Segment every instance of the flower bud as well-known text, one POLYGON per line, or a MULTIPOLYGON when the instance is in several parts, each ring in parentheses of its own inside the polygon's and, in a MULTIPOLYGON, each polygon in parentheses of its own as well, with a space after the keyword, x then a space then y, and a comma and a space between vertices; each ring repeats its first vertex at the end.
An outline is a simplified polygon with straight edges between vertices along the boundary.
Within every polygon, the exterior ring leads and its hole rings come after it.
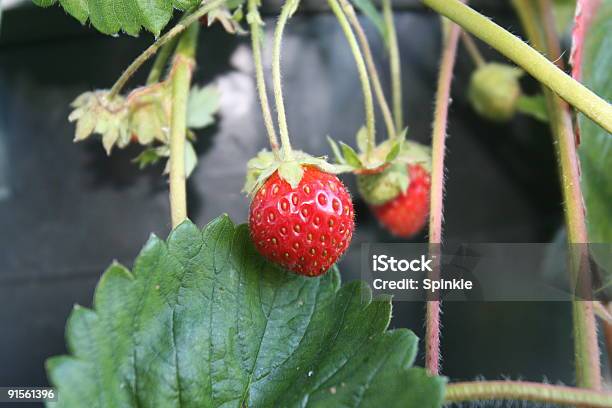
POLYGON ((514 116, 516 109, 518 100, 521 94, 521 90, 519 79, 523 74, 522 70, 518 68, 503 64, 495 63, 488 63, 475 71, 472 75, 469 86, 468 93, 469 100, 474 109, 482 116, 490 120, 500 122, 509 120, 514 116))

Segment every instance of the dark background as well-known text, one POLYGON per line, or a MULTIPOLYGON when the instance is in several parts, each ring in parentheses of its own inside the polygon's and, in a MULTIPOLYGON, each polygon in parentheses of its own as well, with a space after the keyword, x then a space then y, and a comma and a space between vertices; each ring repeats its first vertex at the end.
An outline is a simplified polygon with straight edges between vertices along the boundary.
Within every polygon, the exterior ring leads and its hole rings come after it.
MULTIPOLYGON (((160 166, 140 172, 131 161, 141 149, 134 147, 106 156, 99 141, 72 144, 74 128, 67 120, 70 102, 83 91, 110 87, 122 70, 152 40, 151 36, 109 38, 79 24, 57 7, 42 10, 29 5, 4 13, 0 38, 0 386, 47 384, 43 360, 52 355, 64 353, 64 324, 73 304, 90 305, 96 281, 114 258, 130 266, 151 231, 165 237, 170 229, 166 182, 160 166)), ((562 223, 562 207, 551 140, 546 126, 521 115, 508 124, 492 124, 477 117, 466 102, 465 91, 473 66, 464 49, 460 47, 449 120, 444 235, 450 242, 552 242, 562 223)), ((514 303, 454 303, 444 305, 442 348, 444 374, 455 380, 484 376, 492 380, 504 377, 573 383, 570 304, 562 303, 514 303)), ((241 191, 247 160, 267 144, 256 96, 247 38, 229 36, 217 26, 202 31, 195 80, 201 84, 215 81, 223 94, 217 125, 198 133, 197 149, 200 162, 188 184, 189 214, 199 226, 226 211, 237 224, 245 221, 249 202, 241 191)), ((312 2, 289 23, 283 50, 283 69, 288 120, 294 146, 314 154, 330 154, 325 135, 351 143, 363 120, 362 98, 353 59, 334 17, 312 2)), ((440 40, 438 17, 407 0, 398 13, 396 21, 402 56, 405 116, 411 138, 429 144, 440 40)), ((355 196, 358 228, 351 248, 340 264, 344 280, 358 279, 360 242, 394 242, 394 238, 380 228, 359 199, 355 196)), ((392 326, 409 328, 423 338, 424 303, 395 303, 392 326)), ((514 32, 520 33, 519 25, 507 2, 481 1, 474 6, 514 32)), ((386 88, 389 82, 385 52, 373 26, 364 21, 386 88)), ((488 59, 502 59, 484 44, 478 44, 488 59)), ((141 84, 147 72, 144 68, 131 85, 141 84)), ((354 179, 348 175, 342 179, 355 192, 354 179)), ((527 78, 525 89, 538 89, 527 78)), ((274 20, 268 17, 268 36, 274 20)), ((426 241, 425 234, 413 240, 426 241)))

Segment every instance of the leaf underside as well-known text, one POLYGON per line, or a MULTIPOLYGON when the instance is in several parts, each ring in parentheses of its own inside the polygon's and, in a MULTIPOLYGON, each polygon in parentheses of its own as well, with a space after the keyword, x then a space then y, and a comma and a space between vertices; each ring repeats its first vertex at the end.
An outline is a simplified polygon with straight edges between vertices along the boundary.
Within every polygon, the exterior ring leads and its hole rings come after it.
MULTIPOLYGON (((585 200, 589 233, 589 242, 612 242, 612 135, 604 130, 582 114, 578 115, 581 139, 579 153, 581 162, 582 178, 581 182, 585 200)), ((612 0, 603 0, 590 27, 583 45, 582 77, 584 84, 606 100, 612 100, 612 0)))
POLYGON ((417 350, 417 337, 406 329, 386 331, 392 306, 389 299, 372 301, 370 289, 360 281, 341 286, 338 271, 334 269, 320 278, 307 278, 288 273, 267 262, 254 251, 246 225, 235 226, 226 215, 213 220, 202 232, 188 220, 176 228, 166 242, 152 235, 137 259, 132 272, 115 263, 103 275, 96 290, 92 309, 75 307, 67 323, 66 334, 70 356, 53 357, 46 362, 50 380, 58 389, 59 401, 48 405, 64 407, 351 407, 440 407, 443 398, 444 378, 427 376, 423 369, 411 367, 417 350))
POLYGON ((106 34, 115 34, 121 31, 131 35, 137 35, 142 27, 157 36, 168 23, 173 13, 173 9, 186 10, 199 4, 200 0, 66 0, 33 0, 34 4, 45 8, 59 2, 66 12, 84 24, 89 20, 94 27, 99 31, 106 34))

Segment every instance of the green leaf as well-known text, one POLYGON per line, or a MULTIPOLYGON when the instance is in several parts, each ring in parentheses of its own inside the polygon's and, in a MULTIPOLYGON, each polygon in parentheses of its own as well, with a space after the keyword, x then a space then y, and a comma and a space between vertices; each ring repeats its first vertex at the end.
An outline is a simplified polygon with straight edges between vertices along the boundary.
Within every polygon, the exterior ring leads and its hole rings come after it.
POLYGON ((379 32, 381 36, 386 47, 388 47, 388 30, 385 23, 384 19, 382 15, 371 0, 352 0, 352 3, 371 21, 379 32))
MULTIPOLYGON (((612 242, 612 135, 604 130, 582 114, 578 114, 578 120, 581 137, 579 149, 582 173, 581 182, 586 206, 589 237, 590 242, 612 242)), ((603 1, 587 34, 584 46, 582 77, 584 84, 606 100, 612 100, 612 0, 603 1)))
POLYGON ((517 110, 534 118, 540 121, 545 122, 549 122, 548 113, 546 104, 546 100, 543 94, 531 95, 524 95, 524 94, 518 97, 517 104, 517 110))
MULTIPOLYGON (((71 15, 83 24, 89 19, 94 27, 99 31, 106 34, 115 34, 121 31, 131 35, 137 35, 142 27, 157 36, 167 24, 172 16, 173 9, 186 10, 199 4, 199 0, 132 0, 128 1, 120 0, 59 0, 59 4, 71 15)), ((33 0, 34 4, 42 7, 46 7, 56 4, 58 0, 33 0)))
POLYGON ((412 368, 417 349, 417 337, 407 329, 387 331, 391 310, 390 299, 372 300, 369 288, 358 281, 342 286, 336 269, 319 278, 306 278, 280 270, 259 256, 251 243, 246 225, 236 227, 226 215, 213 221, 201 231, 188 220, 176 228, 165 243, 153 235, 138 257, 132 272, 117 264, 112 265, 103 275, 96 289, 92 310, 76 306, 68 321, 66 333, 70 355, 50 358, 46 363, 51 383, 58 388, 59 401, 48 406, 101 408, 112 407, 372 407, 397 406, 412 408, 440 407, 443 399, 444 378, 428 376, 422 368, 412 368))
POLYGON ((219 110, 220 94, 216 87, 210 85, 205 87, 200 87, 194 86, 191 90, 189 97, 187 108, 187 126, 191 128, 202 128, 210 125, 214 123, 214 114, 219 110))
POLYGON ((340 147, 342 151, 345 160, 348 165, 358 168, 362 168, 362 163, 358 155, 353 148, 343 142, 340 142, 340 147))

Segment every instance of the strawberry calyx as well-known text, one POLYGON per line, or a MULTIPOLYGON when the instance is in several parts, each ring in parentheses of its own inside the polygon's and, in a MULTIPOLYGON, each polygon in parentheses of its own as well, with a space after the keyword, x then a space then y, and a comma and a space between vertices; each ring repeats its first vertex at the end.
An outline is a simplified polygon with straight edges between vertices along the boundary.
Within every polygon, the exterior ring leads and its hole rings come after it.
POLYGON ((247 172, 246 179, 243 191, 250 195, 254 195, 266 181, 270 177, 277 171, 280 178, 290 184, 292 188, 297 188, 304 174, 304 166, 311 166, 316 167, 327 173, 334 174, 338 174, 351 171, 351 167, 346 165, 338 164, 332 164, 326 161, 326 157, 316 157, 299 150, 293 150, 290 158, 279 158, 272 152, 266 149, 264 149, 247 162, 247 172))
POLYGON ((394 199, 408 190, 411 180, 408 168, 411 165, 420 165, 428 174, 431 170, 431 151, 429 147, 420 144, 412 141, 403 141, 400 151, 392 161, 384 166, 383 170, 377 173, 357 173, 357 184, 360 194, 369 205, 382 205, 394 199))
POLYGON ((367 143, 367 131, 363 126, 358 132, 356 137, 359 153, 343 142, 337 143, 328 136, 328 139, 337 162, 341 165, 349 167, 351 172, 357 175, 357 184, 361 195, 369 205, 381 205, 392 200, 402 193, 406 192, 410 184, 410 176, 407 169, 409 165, 417 164, 424 168, 427 172, 431 172, 431 148, 415 142, 406 140, 407 129, 402 130, 395 138, 387 140, 377 145, 369 155, 366 153, 367 143))

